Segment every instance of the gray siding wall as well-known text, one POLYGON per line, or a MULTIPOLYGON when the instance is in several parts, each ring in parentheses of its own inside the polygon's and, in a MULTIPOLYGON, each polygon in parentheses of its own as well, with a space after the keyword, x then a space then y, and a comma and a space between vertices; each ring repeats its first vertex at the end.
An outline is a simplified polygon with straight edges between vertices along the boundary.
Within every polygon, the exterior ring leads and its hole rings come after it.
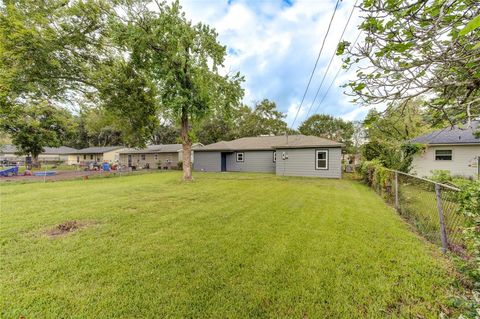
POLYGON ((198 171, 217 172, 221 171, 221 152, 194 152, 194 156, 195 160, 193 164, 194 170, 198 171))
POLYGON ((236 162, 236 152, 227 155, 227 171, 252 172, 268 172, 272 173, 275 172, 275 164, 273 161, 273 151, 241 151, 244 155, 244 162, 236 162))
POLYGON ((330 178, 341 178, 342 174, 341 165, 341 148, 311 148, 307 149, 277 149, 276 174, 282 176, 306 176, 330 178), (327 149, 329 153, 328 160, 328 170, 317 170, 315 164, 315 151, 327 149), (284 152, 288 155, 288 159, 282 161, 282 154, 284 152))

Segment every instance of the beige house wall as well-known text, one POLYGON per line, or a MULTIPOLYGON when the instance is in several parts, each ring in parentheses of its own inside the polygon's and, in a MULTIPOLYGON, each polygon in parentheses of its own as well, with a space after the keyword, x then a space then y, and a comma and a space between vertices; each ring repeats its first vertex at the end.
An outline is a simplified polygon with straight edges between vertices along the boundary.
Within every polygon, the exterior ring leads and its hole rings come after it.
POLYGON ((411 172, 422 177, 428 177, 432 176, 432 171, 437 170, 444 170, 449 171, 452 176, 477 177, 478 171, 478 158, 480 155, 480 145, 456 145, 454 146, 429 146, 421 153, 416 155, 413 160, 411 172), (452 150, 452 161, 440 160, 435 160, 435 150, 452 150))
MULTIPOLYGON (((131 154, 131 166, 144 167, 148 163, 150 168, 157 168, 157 164, 160 160, 163 168, 165 166, 172 167, 176 167, 179 161, 179 157, 177 152, 173 152, 169 153, 165 153, 145 154, 131 154), (145 155, 143 160, 142 155, 145 155)), ((120 163, 123 165, 128 165, 128 154, 120 154, 120 163)))
POLYGON ((120 153, 124 148, 115 150, 109 152, 94 154, 69 154, 66 160, 67 164, 72 165, 77 165, 83 162, 105 162, 112 163, 120 161, 120 153), (76 160, 78 155, 78 161, 76 160))
POLYGON ((13 153, 1 153, 0 156, 0 160, 7 160, 13 162, 21 161, 25 161, 26 156, 25 155, 19 156, 13 153))
POLYGON ((124 148, 120 148, 122 149, 112 150, 113 151, 103 153, 103 160, 107 162, 113 163, 117 161, 120 161, 120 152, 126 149, 124 148))
MULTIPOLYGON (((40 163, 45 162, 62 162, 67 163, 69 158, 69 155, 49 154, 40 154, 38 158, 38 159, 40 163)), ((4 153, 0 155, 0 160, 8 160, 13 162, 20 161, 25 161, 27 156, 25 155, 19 156, 15 154, 11 153, 4 153)))

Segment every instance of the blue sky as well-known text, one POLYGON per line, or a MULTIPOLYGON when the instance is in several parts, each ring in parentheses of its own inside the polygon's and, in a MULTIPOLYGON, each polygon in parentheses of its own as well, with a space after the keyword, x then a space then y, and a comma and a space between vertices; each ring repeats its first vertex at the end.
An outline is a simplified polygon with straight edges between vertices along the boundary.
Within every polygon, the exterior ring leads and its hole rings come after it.
MULTIPOLYGON (((250 106, 264 98, 274 100, 281 111, 287 114, 287 123, 291 124, 299 105, 324 36, 336 1, 322 0, 261 0, 257 1, 237 0, 182 0, 182 5, 189 19, 195 22, 204 22, 215 28, 219 34, 220 42, 227 46, 228 57, 225 62, 225 71, 230 72, 240 71, 246 77, 244 102, 250 106)), ((337 43, 355 1, 343 0, 337 12, 308 94, 295 126, 304 119, 329 61, 336 48, 337 43)), ((353 69, 349 73, 341 72, 323 103, 318 108, 318 113, 325 113, 351 120, 362 119, 369 109, 350 103, 352 98, 343 94, 344 88, 338 87, 354 77, 353 69)), ((358 34, 357 26, 360 22, 359 14, 356 10, 345 35, 345 40, 353 42, 358 34)), ((340 58, 336 56, 318 97, 322 96, 341 64, 340 58)), ((312 108, 311 114, 317 108, 318 100, 312 108)))

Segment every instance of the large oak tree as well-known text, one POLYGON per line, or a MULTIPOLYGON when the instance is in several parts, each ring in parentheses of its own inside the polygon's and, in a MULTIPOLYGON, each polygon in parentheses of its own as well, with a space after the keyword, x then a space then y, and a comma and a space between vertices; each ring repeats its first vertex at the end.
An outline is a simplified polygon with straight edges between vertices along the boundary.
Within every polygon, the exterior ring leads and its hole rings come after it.
MULTIPOLYGON (((453 124, 470 120, 480 115, 480 32, 479 23, 480 6, 478 0, 443 0, 439 1, 407 0, 384 1, 378 0, 364 0, 360 5, 363 18, 360 28, 366 38, 353 48, 347 46, 347 64, 357 64, 358 68, 356 79, 349 84, 357 101, 366 105, 377 104, 401 103, 405 105, 410 100, 422 96, 435 124, 446 120, 453 124)), ((339 53, 343 52, 346 42, 339 45, 339 53)))
MULTIPOLYGON (((116 35, 116 39, 126 53, 128 62, 137 72, 141 72, 156 92, 156 99, 164 115, 176 121, 180 126, 180 133, 183 146, 183 154, 190 154, 192 143, 191 127, 214 110, 227 116, 230 108, 239 103, 243 93, 240 85, 242 78, 239 74, 227 75, 220 73, 226 54, 226 48, 218 42, 215 30, 201 23, 195 24, 187 20, 177 0, 171 4, 157 2, 154 10, 142 2, 130 3, 124 7, 125 16, 120 16, 114 28, 116 35)), ((184 180, 192 180, 191 156, 184 156, 183 173, 184 180)))

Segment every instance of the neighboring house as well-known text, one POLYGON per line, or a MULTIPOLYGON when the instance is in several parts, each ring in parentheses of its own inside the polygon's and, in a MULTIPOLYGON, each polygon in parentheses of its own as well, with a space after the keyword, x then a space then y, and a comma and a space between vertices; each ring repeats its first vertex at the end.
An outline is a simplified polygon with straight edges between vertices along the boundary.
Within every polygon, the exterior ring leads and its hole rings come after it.
POLYGON ((284 176, 310 176, 332 178, 341 178, 342 174, 341 165, 343 144, 315 136, 295 135, 288 136, 265 136, 241 138, 233 141, 223 141, 205 146, 194 150, 195 157, 194 170, 201 171, 218 172, 223 171, 242 172, 269 172, 284 176))
POLYGON ((480 129, 479 125, 480 121, 472 121, 470 125, 462 127, 456 126, 447 128, 423 135, 410 141, 416 143, 425 144, 425 149, 420 153, 414 156, 412 164, 411 172, 417 175, 427 177, 432 176, 434 170, 440 170, 449 171, 451 175, 469 177, 478 177, 479 173, 480 149, 480 139, 475 136, 475 132, 480 129))
MULTIPOLYGON (((120 163, 129 167, 142 167, 157 168, 159 165, 163 168, 176 168, 179 161, 183 161, 183 155, 182 144, 162 144, 158 145, 151 145, 143 149, 137 149, 133 148, 125 149, 120 152, 120 163)), ((193 144, 192 149, 203 146, 202 144, 193 144)), ((193 150, 192 152, 192 162, 193 160, 193 150)))
POLYGON ((10 144, 8 144, 0 146, 0 162, 10 162, 12 163, 21 162, 25 161, 26 157, 27 156, 22 156, 15 154, 17 150, 15 146, 10 144))
POLYGON ((118 162, 120 158, 120 152, 126 148, 122 146, 109 146, 107 147, 90 147, 74 151, 68 154, 68 165, 87 165, 91 163, 97 163, 106 162, 111 163, 118 162))
MULTIPOLYGON (((44 151, 39 155, 38 160, 42 163, 46 162, 51 163, 66 163, 68 159, 68 154, 77 151, 76 149, 64 146, 59 147, 44 147, 44 151)), ((26 155, 16 155, 17 149, 14 145, 4 145, 0 147, 0 161, 19 162, 25 162, 27 157, 26 155)))
POLYGON ((44 147, 44 152, 39 155, 39 161, 42 162, 58 162, 67 163, 68 159, 68 155, 73 152, 76 152, 77 150, 73 148, 64 146, 63 146, 56 148, 48 147, 44 147))

